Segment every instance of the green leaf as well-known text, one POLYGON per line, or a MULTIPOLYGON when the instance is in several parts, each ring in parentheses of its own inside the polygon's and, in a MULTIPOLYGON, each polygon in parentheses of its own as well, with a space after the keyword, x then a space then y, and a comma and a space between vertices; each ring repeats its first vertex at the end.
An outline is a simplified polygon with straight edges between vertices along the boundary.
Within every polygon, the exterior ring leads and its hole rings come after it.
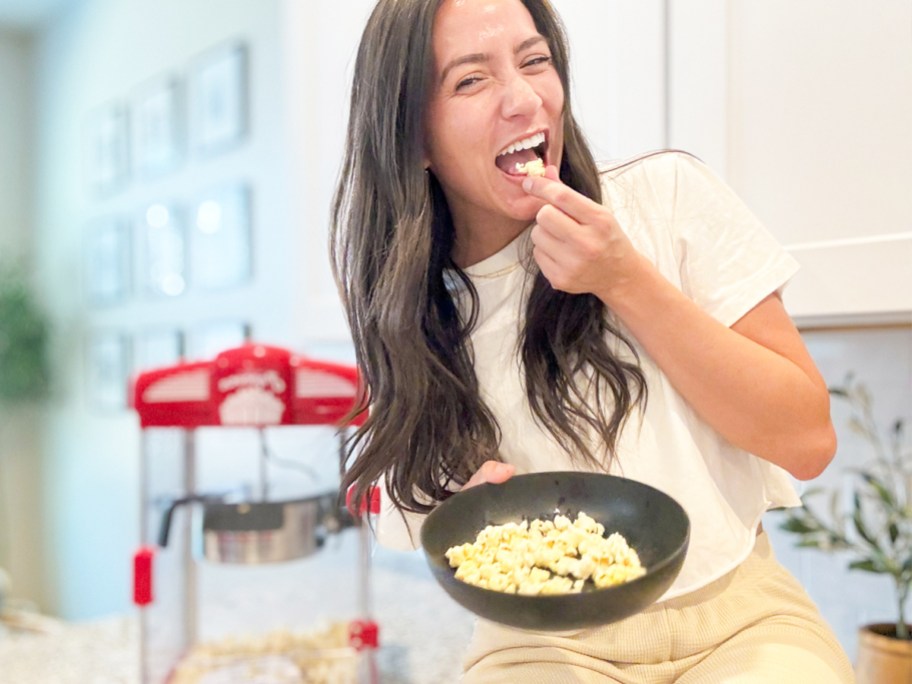
POLYGON ((874 489, 880 499, 891 508, 897 508, 897 503, 892 493, 885 483, 871 473, 863 472, 859 473, 866 483, 874 489))
POLYGON ((908 572, 912 572, 912 556, 910 556, 903 561, 903 565, 902 570, 904 573, 908 572))
POLYGON ((870 559, 864 559, 866 560, 854 561, 847 566, 851 569, 880 574, 884 572, 884 569, 878 567, 874 561, 870 559))
POLYGON ((841 496, 838 488, 834 488, 830 495, 829 510, 830 517, 834 524, 838 527, 843 515, 841 504, 841 496))
POLYGON ((863 436, 868 436, 869 434, 866 426, 856 417, 851 417, 847 423, 849 429, 856 434, 863 436))
POLYGON ((795 548, 814 548, 822 550, 828 550, 833 547, 827 542, 818 538, 803 538, 795 544, 795 548))
POLYGON ((806 519, 797 517, 790 516, 783 521, 779 526, 782 530, 798 534, 805 534, 819 531, 819 527, 808 523, 806 519))
POLYGON ((802 503, 806 508, 806 503, 805 499, 811 498, 824 491, 822 487, 816 486, 818 487, 811 487, 805 490, 801 497, 802 503))
POLYGON ((0 401, 7 400, 39 399, 46 396, 49 384, 49 362, 47 356, 49 333, 47 322, 27 288, 27 281, 21 272, 0 267, 0 401))
POLYGON ((867 542, 876 548, 879 548, 876 540, 867 529, 862 518, 862 511, 860 499, 857 491, 854 496, 854 512, 852 518, 857 533, 867 542))

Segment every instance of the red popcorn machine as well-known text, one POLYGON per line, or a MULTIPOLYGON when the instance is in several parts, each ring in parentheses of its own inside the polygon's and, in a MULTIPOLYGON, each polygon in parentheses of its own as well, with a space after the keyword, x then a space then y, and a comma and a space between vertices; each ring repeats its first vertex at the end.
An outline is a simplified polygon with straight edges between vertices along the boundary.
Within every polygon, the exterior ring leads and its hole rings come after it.
POLYGON ((348 426, 342 425, 356 398, 359 377, 354 367, 310 359, 276 347, 248 344, 219 354, 211 361, 185 363, 141 373, 134 381, 130 396, 141 423, 141 545, 134 557, 134 601, 140 612, 141 681, 145 684, 198 684, 373 683, 379 681, 375 658, 379 630, 371 617, 369 572, 371 536, 361 517, 380 506, 376 498, 353 515, 340 501, 341 446, 348 426))

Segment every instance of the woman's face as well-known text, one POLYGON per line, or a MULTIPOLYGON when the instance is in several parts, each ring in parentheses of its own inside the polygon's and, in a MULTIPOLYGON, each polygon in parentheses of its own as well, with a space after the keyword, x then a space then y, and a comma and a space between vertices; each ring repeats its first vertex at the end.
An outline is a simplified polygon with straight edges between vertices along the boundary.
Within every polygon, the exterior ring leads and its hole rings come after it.
POLYGON ((434 80, 427 115, 426 161, 443 187, 457 230, 457 241, 468 233, 473 239, 489 230, 505 226, 528 225, 543 202, 525 193, 520 185, 524 177, 515 170, 515 165, 542 156, 546 164, 560 165, 563 142, 564 91, 546 40, 539 34, 528 11, 519 0, 444 0, 435 19, 432 39, 435 62, 434 80))

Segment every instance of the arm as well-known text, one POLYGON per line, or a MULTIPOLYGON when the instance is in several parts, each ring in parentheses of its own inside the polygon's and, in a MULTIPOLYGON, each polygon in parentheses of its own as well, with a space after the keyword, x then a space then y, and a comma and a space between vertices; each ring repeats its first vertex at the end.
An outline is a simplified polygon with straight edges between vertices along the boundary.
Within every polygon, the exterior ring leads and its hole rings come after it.
POLYGON ((545 200, 532 233, 535 259, 554 288, 576 293, 589 292, 599 297, 619 318, 699 416, 732 443, 786 469, 797 478, 808 479, 820 473, 833 457, 836 442, 830 418, 827 388, 777 295, 770 295, 729 328, 710 316, 658 272, 635 248, 607 209, 558 182, 553 167, 546 178, 526 179, 527 191, 545 200))

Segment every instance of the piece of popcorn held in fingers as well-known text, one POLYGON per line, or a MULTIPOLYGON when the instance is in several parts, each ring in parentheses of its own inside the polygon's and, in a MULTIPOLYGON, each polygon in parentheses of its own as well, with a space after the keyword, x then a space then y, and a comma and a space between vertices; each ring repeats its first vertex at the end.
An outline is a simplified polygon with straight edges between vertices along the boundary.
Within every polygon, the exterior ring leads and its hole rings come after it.
POLYGON ((526 163, 516 163, 516 171, 519 173, 523 173, 528 176, 545 176, 546 168, 542 159, 540 157, 526 163))

